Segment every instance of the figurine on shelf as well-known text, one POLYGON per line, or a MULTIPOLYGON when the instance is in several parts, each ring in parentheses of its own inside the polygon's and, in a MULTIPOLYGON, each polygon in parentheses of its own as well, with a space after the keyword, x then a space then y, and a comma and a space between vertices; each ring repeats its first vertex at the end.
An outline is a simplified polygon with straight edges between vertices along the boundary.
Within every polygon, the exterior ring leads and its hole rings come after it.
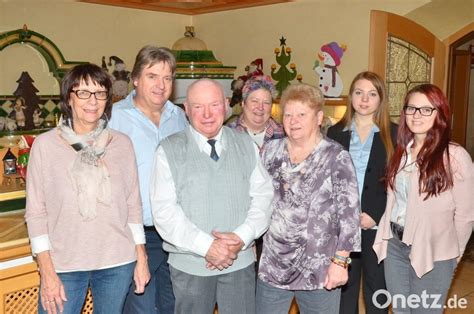
POLYGON ((341 96, 343 88, 343 83, 337 68, 341 64, 341 59, 347 47, 344 45, 340 45, 335 42, 331 42, 331 43, 323 45, 319 54, 318 52, 318 57, 322 64, 317 59, 313 68, 315 72, 319 77, 319 86, 325 97, 337 97, 341 96))
POLYGON ((22 178, 26 179, 27 166, 29 158, 29 153, 32 145, 35 138, 34 136, 26 135, 22 135, 19 142, 19 147, 17 164, 17 168, 18 172, 22 178))
POLYGON ((5 121, 5 130, 8 131, 15 131, 17 129, 17 125, 14 119, 9 118, 7 117, 5 121))
POLYGON ((259 77, 264 75, 263 70, 263 60, 260 58, 258 58, 253 61, 250 64, 246 69, 247 71, 247 79, 259 77))
POLYGON ((112 86, 113 102, 115 102, 125 98, 128 93, 128 85, 130 81, 130 71, 126 71, 126 66, 123 60, 116 56, 110 56, 108 65, 112 67, 112 61, 114 61, 114 69, 112 73, 113 84, 112 86))
POLYGON ((232 81, 231 85, 232 95, 230 102, 230 107, 234 107, 236 105, 241 103, 242 99, 242 89, 245 82, 244 77, 240 77, 232 81))
POLYGON ((243 75, 232 81, 231 85, 231 89, 233 93, 230 102, 230 107, 233 107, 238 104, 242 103, 242 89, 244 85, 248 79, 253 79, 260 76, 263 76, 263 62, 262 58, 258 58, 254 60, 249 64, 245 68, 246 74, 243 75))
POLYGON ((15 105, 12 105, 17 126, 19 129, 23 129, 25 127, 26 123, 26 118, 24 110, 27 108, 25 103, 25 99, 22 97, 18 97, 15 101, 15 105))
POLYGON ((41 113, 41 109, 38 108, 34 110, 33 115, 33 123, 35 128, 39 128, 43 122, 44 120, 45 119, 41 117, 42 111, 41 113))

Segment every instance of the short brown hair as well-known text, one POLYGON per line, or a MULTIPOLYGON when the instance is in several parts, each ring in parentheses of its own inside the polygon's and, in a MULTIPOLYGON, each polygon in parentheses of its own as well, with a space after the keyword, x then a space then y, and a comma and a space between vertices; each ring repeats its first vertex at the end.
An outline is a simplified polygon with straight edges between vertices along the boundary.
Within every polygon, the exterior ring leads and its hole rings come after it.
POLYGON ((284 90, 280 102, 283 109, 288 101, 298 101, 309 106, 309 107, 317 112, 323 109, 324 101, 324 96, 320 89, 312 85, 307 84, 303 83, 297 83, 291 85, 284 90))
POLYGON ((158 47, 147 45, 142 48, 138 53, 131 73, 132 80, 138 79, 142 72, 145 67, 149 67, 161 62, 167 63, 170 66, 173 77, 175 76, 176 68, 176 60, 171 50, 165 47, 158 47))
POLYGON ((71 92, 83 82, 90 83, 94 83, 105 88, 108 94, 104 111, 104 113, 109 120, 111 116, 112 106, 112 94, 111 90, 112 86, 112 82, 108 73, 100 67, 94 64, 82 64, 74 67, 65 75, 61 82, 60 91, 60 104, 59 106, 64 120, 73 119, 72 110, 70 104, 71 92))

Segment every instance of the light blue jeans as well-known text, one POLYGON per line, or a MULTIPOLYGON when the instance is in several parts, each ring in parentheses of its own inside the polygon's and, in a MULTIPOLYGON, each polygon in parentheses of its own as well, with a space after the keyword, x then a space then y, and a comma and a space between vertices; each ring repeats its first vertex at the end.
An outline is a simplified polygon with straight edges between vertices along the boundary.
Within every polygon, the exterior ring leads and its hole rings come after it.
POLYGON ((168 253, 163 250, 163 241, 156 230, 148 228, 145 229, 146 243, 145 247, 148 258, 148 265, 151 277, 149 284, 147 285, 143 294, 134 294, 135 287, 134 283, 132 283, 125 302, 123 313, 126 314, 134 313, 147 314, 173 314, 175 307, 175 299, 171 282, 168 262, 168 253))
POLYGON ((420 278, 416 274, 411 264, 409 256, 411 248, 396 238, 391 238, 388 243, 387 256, 384 262, 384 269, 387 288, 392 304, 393 313, 442 313, 444 305, 457 263, 455 259, 434 262, 434 268, 420 278), (411 306, 408 298, 412 299, 411 306))
MULTIPOLYGON (((99 270, 57 273, 64 286, 66 296, 68 301, 64 302, 64 310, 63 314, 76 314, 81 312, 89 285, 91 287, 93 299, 93 308, 94 314, 118 314, 122 313, 123 305, 133 277, 135 262, 111 268, 99 270)), ((38 311, 40 314, 45 313, 39 300, 38 311)))
POLYGON ((259 279, 257 280, 256 297, 256 313, 261 314, 288 314, 292 299, 295 297, 301 314, 317 313, 326 314, 338 314, 339 312, 341 288, 330 290, 323 289, 311 290, 287 290, 274 287, 259 279))

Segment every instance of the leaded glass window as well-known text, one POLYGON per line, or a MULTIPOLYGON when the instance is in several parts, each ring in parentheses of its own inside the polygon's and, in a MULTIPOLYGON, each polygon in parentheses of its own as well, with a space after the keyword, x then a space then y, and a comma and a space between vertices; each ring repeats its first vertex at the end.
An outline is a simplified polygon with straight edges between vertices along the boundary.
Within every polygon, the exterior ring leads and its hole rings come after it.
POLYGON ((389 35, 387 46, 387 73, 386 82, 388 95, 388 99, 390 104, 390 115, 394 120, 398 119, 405 95, 412 87, 425 83, 430 83, 432 63, 431 57, 423 51, 406 41, 389 35))

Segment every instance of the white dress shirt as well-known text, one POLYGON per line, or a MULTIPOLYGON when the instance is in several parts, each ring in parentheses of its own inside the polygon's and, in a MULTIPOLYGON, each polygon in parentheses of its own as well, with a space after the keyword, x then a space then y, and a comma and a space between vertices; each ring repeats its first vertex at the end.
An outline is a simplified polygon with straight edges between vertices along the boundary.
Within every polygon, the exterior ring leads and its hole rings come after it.
POLYGON ((405 226, 406 213, 408 202, 408 196, 411 186, 410 181, 411 173, 417 170, 416 159, 412 160, 411 148, 413 144, 413 141, 407 145, 406 151, 407 155, 406 163, 404 167, 400 169, 395 178, 395 188, 394 192, 395 196, 395 203, 392 210, 391 217, 391 221, 401 226, 405 226))

